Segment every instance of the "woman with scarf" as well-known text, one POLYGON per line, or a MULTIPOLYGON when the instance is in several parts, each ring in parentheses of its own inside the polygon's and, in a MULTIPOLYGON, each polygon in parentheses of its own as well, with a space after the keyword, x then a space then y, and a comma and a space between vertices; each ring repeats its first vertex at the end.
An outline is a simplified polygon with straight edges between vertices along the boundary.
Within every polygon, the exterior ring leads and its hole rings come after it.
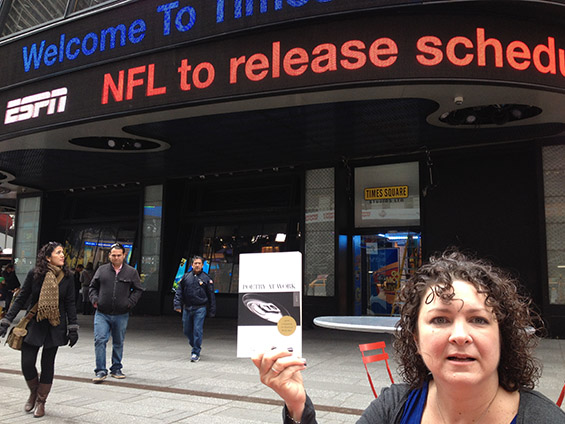
POLYGON ((0 337, 5 336, 8 328, 18 313, 25 305, 29 303, 28 312, 36 307, 37 312, 27 326, 28 332, 23 341, 21 352, 21 365, 23 374, 30 391, 30 395, 25 405, 25 412, 34 412, 34 417, 42 417, 45 413, 45 403, 51 388, 54 375, 54 367, 56 354, 59 346, 69 344, 72 348, 78 339, 78 329, 73 276, 66 267, 64 253, 62 245, 56 242, 49 242, 40 249, 37 258, 36 266, 28 274, 19 294, 13 302, 5 317, 0 322, 0 337), (41 365, 41 376, 35 366, 39 350, 42 346, 41 365))

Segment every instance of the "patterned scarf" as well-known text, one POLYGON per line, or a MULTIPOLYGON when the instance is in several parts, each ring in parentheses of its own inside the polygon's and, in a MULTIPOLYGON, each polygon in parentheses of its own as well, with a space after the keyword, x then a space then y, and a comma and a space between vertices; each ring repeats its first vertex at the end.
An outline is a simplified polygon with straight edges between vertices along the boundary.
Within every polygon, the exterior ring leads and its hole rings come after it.
POLYGON ((60 323, 59 302, 59 284, 64 276, 63 270, 59 267, 49 264, 48 265, 48 270, 44 278, 43 284, 41 288, 38 304, 37 321, 48 319, 50 324, 57 327, 60 323))

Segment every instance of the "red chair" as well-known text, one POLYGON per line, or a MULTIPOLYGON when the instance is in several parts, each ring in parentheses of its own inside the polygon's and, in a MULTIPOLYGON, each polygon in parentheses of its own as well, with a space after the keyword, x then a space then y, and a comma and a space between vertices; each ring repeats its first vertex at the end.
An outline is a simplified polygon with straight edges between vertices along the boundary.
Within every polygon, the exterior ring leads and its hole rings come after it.
POLYGON ((384 360, 386 365, 387 370, 391 381, 394 385, 393 377, 390 370, 388 362, 389 356, 385 351, 385 342, 377 342, 365 344, 360 344, 359 346, 362 356, 363 363, 365 367, 370 385, 376 399, 378 397, 373 384, 371 376, 367 367, 367 364, 370 363, 384 360), (382 353, 371 353, 371 351, 380 350, 378 349, 382 349, 382 353), (369 351, 369 354, 365 353, 369 351))
POLYGON ((557 406, 561 407, 563 400, 565 396, 565 383, 564 385, 561 392, 559 397, 556 403, 557 403, 557 406))

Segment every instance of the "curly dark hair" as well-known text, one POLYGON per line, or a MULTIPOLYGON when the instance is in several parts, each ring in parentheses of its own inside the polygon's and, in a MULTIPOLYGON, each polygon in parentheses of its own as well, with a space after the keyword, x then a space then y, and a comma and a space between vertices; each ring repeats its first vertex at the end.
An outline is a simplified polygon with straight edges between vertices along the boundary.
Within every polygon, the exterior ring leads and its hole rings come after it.
POLYGON ((522 389, 533 389, 541 374, 541 364, 533 356, 533 351, 539 339, 535 332, 543 330, 543 325, 539 314, 532 308, 531 299, 519 293, 517 283, 509 274, 484 260, 476 259, 455 249, 451 248, 440 254, 431 257, 428 263, 424 265, 401 287, 398 298, 401 314, 399 325, 394 344, 400 366, 399 373, 412 388, 419 388, 429 377, 430 373, 418 351, 416 342, 418 317, 422 301, 431 302, 435 295, 449 303, 454 295, 452 284, 454 280, 464 281, 473 285, 478 292, 486 295, 486 305, 492 308, 498 322, 501 342, 500 361, 498 367, 499 383, 506 391, 514 391, 522 389), (433 291, 426 296, 429 288, 433 291))
MULTIPOLYGON (((50 257, 55 249, 60 246, 63 247, 61 243, 55 242, 49 242, 41 247, 39 251, 38 251, 36 263, 34 270, 34 279, 36 280, 43 279, 48 269, 48 263, 47 258, 50 257)), ((70 273, 70 272, 66 265, 63 265, 63 271, 67 277, 70 273)))

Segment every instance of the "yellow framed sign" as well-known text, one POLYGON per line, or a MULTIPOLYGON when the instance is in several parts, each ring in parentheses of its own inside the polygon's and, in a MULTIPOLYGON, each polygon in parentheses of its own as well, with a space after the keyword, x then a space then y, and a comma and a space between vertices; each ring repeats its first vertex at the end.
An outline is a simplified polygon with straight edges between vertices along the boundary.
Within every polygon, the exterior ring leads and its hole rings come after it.
POLYGON ((367 200, 398 199, 401 198, 408 198, 409 194, 409 189, 408 185, 401 185, 397 186, 379 187, 364 188, 364 199, 367 200))

